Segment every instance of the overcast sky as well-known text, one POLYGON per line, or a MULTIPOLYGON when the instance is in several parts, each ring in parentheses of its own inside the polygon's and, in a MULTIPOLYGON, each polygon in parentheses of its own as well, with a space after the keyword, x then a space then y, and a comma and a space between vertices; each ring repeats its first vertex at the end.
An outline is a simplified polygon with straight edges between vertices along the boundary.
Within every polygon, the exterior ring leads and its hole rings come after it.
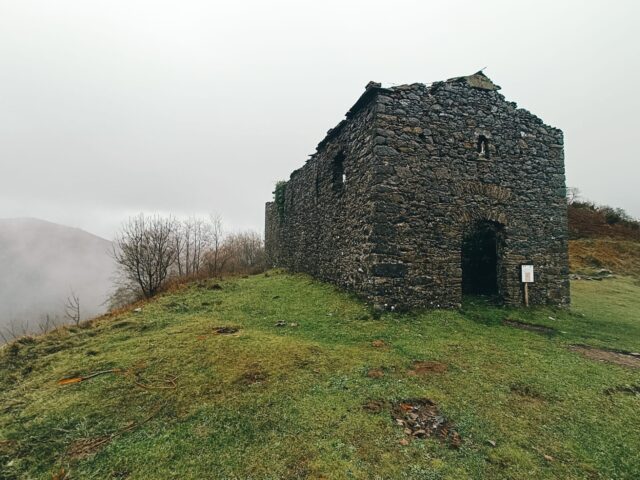
POLYGON ((81 228, 110 238, 124 217, 141 211, 171 212, 178 215, 220 213, 230 229, 263 228, 264 202, 270 199, 274 183, 302 164, 328 130, 340 121, 371 79, 386 85, 434 81, 472 73, 486 66, 485 73, 503 87, 502 94, 565 132, 567 185, 579 187, 586 198, 626 209, 640 218, 639 167, 640 70, 639 1, 374 1, 265 1, 239 2, 135 0, 0 0, 0 217, 36 217, 81 228))

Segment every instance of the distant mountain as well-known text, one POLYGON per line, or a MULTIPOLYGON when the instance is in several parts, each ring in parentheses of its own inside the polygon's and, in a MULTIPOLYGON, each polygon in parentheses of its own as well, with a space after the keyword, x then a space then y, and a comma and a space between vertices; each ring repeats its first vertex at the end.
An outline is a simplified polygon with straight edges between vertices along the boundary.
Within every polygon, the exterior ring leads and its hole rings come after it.
POLYGON ((12 322, 16 325, 24 325, 27 321, 31 331, 38 330, 38 324, 46 314, 61 320, 64 316, 64 304, 72 289, 80 299, 82 319, 89 318, 105 311, 103 304, 110 291, 114 268, 114 262, 110 256, 111 242, 82 230, 32 218, 14 219, 0 219, 0 329, 5 328, 12 322))

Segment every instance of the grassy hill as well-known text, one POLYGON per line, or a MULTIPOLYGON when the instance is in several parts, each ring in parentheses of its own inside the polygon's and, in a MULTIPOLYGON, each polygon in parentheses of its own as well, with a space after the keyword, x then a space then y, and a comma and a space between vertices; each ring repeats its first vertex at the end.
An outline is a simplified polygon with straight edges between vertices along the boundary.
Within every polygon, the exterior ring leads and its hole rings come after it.
POLYGON ((356 299, 305 276, 272 272, 246 278, 193 284, 133 309, 37 338, 28 338, 0 350, 0 478, 118 478, 122 479, 193 478, 281 478, 532 479, 637 478, 640 464, 639 359, 607 350, 640 351, 640 283, 630 278, 572 282, 573 308, 571 312, 539 308, 517 310, 486 305, 480 300, 469 300, 462 310, 375 315, 356 299))

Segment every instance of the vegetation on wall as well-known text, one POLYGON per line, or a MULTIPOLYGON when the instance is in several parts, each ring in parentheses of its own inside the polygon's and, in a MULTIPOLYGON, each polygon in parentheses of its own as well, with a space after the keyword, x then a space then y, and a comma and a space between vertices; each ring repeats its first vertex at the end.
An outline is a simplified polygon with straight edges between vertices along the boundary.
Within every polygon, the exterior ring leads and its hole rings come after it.
POLYGON ((275 189, 273 193, 274 195, 274 201, 276 205, 279 215, 283 217, 285 210, 285 196, 287 181, 281 180, 276 182, 275 189))

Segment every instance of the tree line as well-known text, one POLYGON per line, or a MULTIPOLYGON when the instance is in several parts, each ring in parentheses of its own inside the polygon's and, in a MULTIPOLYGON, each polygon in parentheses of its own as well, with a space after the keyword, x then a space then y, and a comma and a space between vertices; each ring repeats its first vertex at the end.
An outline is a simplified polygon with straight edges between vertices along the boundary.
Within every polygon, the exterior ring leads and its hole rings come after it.
MULTIPOLYGON (((144 298, 151 298, 172 283, 232 274, 249 274, 264 270, 264 251, 263 238, 259 233, 250 230, 230 233, 225 232, 221 217, 214 215, 205 218, 192 216, 183 220, 170 216, 139 214, 125 221, 114 238, 112 252, 117 268, 113 291, 105 303, 109 310, 119 308, 144 298)), ((62 313, 46 314, 34 322, 30 322, 26 319, 12 320, 0 327, 0 345, 32 333, 47 333, 65 324, 79 325, 83 319, 80 297, 70 288, 70 294, 61 304, 62 313)))
POLYGON ((262 236, 258 233, 250 230, 242 232, 225 234, 222 219, 214 214, 207 218, 191 217, 182 220, 169 216, 139 214, 130 218, 123 224, 114 241, 112 254, 118 268, 116 287, 109 303, 113 309, 141 298, 151 298, 172 282, 235 273, 255 273, 264 269, 264 248, 262 236))

